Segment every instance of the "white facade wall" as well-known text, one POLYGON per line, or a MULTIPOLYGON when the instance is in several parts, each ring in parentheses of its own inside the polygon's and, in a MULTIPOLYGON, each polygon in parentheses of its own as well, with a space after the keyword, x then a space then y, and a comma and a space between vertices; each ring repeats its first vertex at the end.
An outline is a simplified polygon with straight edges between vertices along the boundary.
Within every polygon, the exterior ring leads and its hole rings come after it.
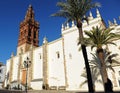
POLYGON ((84 62, 83 58, 82 53, 77 50, 79 50, 79 46, 77 45, 78 43, 78 33, 76 29, 77 28, 73 29, 69 29, 69 32, 65 33, 67 31, 65 30, 63 35, 64 41, 64 47, 65 53, 66 65, 67 73, 68 85, 68 89, 78 89, 80 85, 80 83, 82 80, 80 76, 83 70, 84 65, 83 61, 84 62))
MULTIPOLYGON (((66 28, 66 29, 62 31, 62 34, 64 38, 64 43, 65 53, 67 68, 68 85, 68 89, 80 89, 80 85, 83 80, 83 77, 80 76, 83 71, 84 66, 85 68, 84 61, 82 51, 79 51, 80 44, 78 47, 78 36, 79 38, 78 30, 76 26, 72 26, 74 27, 66 28)), ((93 25, 94 27, 98 26, 98 27, 102 26, 105 27, 102 24, 101 19, 102 21, 101 17, 97 18, 96 18, 89 22, 89 26, 86 22, 84 23, 83 24, 83 31, 86 30, 88 31, 92 29, 93 25)), ((90 53, 91 53, 91 49, 92 48, 88 47, 87 48, 88 57, 89 61, 92 57, 90 53)), ((87 86, 83 88, 84 89, 88 88, 87 87, 87 86)))
POLYGON ((33 66, 33 79, 43 79, 43 57, 42 53, 43 55, 42 48, 43 47, 38 47, 40 48, 35 49, 33 53, 33 64, 32 62, 33 66))
MULTIPOLYGON (((114 86, 116 84, 113 83, 114 88, 113 86, 113 89, 119 91, 120 89, 120 66, 115 66, 117 67, 113 67, 115 71, 114 73, 113 71, 113 75, 116 75, 114 77, 115 79, 115 83, 118 85, 114 86)), ((112 83, 113 81, 113 77, 112 75, 111 81, 112 79, 112 83)))
POLYGON ((37 81, 31 81, 30 83, 30 87, 34 90, 42 90, 43 81, 42 83, 40 80, 35 80, 37 81))
POLYGON ((42 89, 43 81, 43 54, 42 47, 38 47, 40 48, 36 48, 33 52, 33 63, 32 61, 33 69, 33 75, 32 78, 33 76, 31 83, 31 87, 36 90, 41 90, 42 89))
POLYGON ((7 59, 6 66, 6 74, 5 83, 5 88, 7 85, 8 84, 10 83, 8 79, 9 79, 9 75, 10 67, 10 61, 11 63, 10 58, 8 61, 7 59))
POLYGON ((18 71, 19 61, 19 57, 17 56, 13 58, 13 68, 12 77, 12 81, 17 81, 18 79, 18 71))
POLYGON ((64 67, 64 63, 63 52, 62 39, 60 39, 55 41, 54 41, 48 44, 48 81, 50 86, 65 86, 65 76, 64 67))
POLYGON ((0 68, 1 72, 0 73, 0 89, 3 88, 4 81, 6 77, 5 76, 6 71, 6 67, 3 63, 0 68))

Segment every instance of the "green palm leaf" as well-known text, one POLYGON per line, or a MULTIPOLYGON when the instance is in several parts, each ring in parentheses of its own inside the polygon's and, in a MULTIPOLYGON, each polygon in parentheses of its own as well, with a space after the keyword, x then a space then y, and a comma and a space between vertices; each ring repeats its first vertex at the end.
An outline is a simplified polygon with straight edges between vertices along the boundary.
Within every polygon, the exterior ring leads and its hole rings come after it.
POLYGON ((101 29, 101 28, 97 26, 96 28, 94 27, 93 26, 92 30, 88 31, 84 31, 88 38, 86 38, 84 39, 89 42, 84 42, 87 44, 85 45, 91 46, 91 50, 92 49, 95 47, 102 47, 104 45, 111 44, 116 45, 113 41, 116 39, 120 39, 120 35, 116 33, 112 33, 113 29, 107 28, 109 29, 101 29))

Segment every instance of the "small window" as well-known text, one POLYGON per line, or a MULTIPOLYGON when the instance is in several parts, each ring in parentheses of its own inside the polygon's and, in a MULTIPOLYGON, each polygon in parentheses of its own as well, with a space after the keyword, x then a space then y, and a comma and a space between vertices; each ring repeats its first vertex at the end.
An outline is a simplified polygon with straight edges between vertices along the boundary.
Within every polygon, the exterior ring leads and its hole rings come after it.
POLYGON ((31 40, 28 36, 28 41, 31 42, 31 40))
POLYGON ((29 30, 28 35, 29 36, 31 37, 31 30, 29 30))
POLYGON ((41 53, 39 57, 41 58, 39 59, 42 59, 41 53))
POLYGON ((35 39, 34 42, 35 43, 36 43, 35 39))
POLYGON ((36 32, 34 32, 34 38, 36 38, 36 32))
POLYGON ((57 50, 56 55, 57 53, 57 58, 60 58, 60 54, 57 50))
POLYGON ((70 52, 69 57, 71 60, 72 58, 72 54, 70 52))

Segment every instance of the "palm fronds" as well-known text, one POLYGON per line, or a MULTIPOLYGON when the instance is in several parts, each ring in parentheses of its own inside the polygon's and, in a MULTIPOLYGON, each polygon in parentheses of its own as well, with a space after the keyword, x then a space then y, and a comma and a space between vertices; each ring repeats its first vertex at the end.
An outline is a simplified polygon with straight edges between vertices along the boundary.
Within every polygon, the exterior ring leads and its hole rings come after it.
POLYGON ((98 47, 98 48, 103 46, 104 45, 110 44, 117 45, 113 42, 115 38, 116 39, 119 39, 120 37, 120 35, 116 33, 111 32, 113 31, 113 28, 101 29, 101 28, 97 26, 98 27, 93 27, 92 30, 88 31, 84 31, 88 38, 83 39, 88 42, 85 42, 85 44, 89 46, 90 44, 92 50, 94 47, 98 47))

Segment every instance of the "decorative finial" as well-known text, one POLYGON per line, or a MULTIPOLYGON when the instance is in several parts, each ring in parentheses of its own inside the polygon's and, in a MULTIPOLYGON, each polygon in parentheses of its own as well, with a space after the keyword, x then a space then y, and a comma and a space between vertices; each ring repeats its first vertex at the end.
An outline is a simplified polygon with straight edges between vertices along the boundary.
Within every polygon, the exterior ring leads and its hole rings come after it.
POLYGON ((74 20, 72 20, 72 27, 75 26, 74 20))
POLYGON ((29 5, 29 7, 26 14, 25 19, 26 20, 28 20, 33 19, 34 21, 34 12, 32 6, 33 5, 29 5))
POLYGON ((108 25, 111 26, 114 24, 109 20, 108 21, 108 25))
POLYGON ((89 20, 92 20, 93 19, 92 12, 90 10, 89 16, 89 20))
POLYGON ((86 22, 85 18, 86 20, 86 16, 84 14, 84 18, 83 16, 84 19, 83 22, 86 22))
POLYGON ((61 29, 63 32, 64 28, 64 25, 62 23, 62 27, 61 29))
POLYGON ((96 9, 96 11, 97 17, 101 17, 100 13, 98 9, 96 9))
POLYGON ((32 8, 32 5, 30 3, 29 8, 32 8))
POLYGON ((48 43, 46 36, 45 36, 43 40, 43 44, 48 43))
POLYGON ((65 28, 69 28, 69 23, 67 21, 67 27, 65 28))
POLYGON ((117 22, 115 18, 112 20, 114 20, 114 24, 117 25, 117 22))
POLYGON ((14 57, 14 52, 11 53, 11 58, 14 57))

